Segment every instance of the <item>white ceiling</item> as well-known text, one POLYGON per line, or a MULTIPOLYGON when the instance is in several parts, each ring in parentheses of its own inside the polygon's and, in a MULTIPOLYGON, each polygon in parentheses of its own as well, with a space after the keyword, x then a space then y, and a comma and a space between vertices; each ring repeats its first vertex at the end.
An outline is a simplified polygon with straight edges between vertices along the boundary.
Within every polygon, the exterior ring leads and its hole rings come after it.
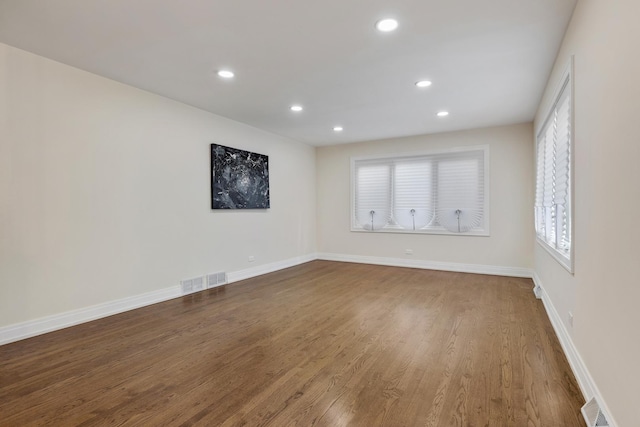
POLYGON ((11 45, 268 131, 316 146, 526 122, 532 120, 576 0, 261 0, 0 0, 0 42, 11 45), (379 33, 373 26, 382 17, 395 17, 400 25, 394 33, 379 33), (215 74, 219 68, 231 68, 237 75, 232 81, 224 81, 215 74), (434 81, 432 87, 418 90, 413 84, 422 78, 434 81), (298 102, 306 108, 300 113, 292 113, 288 108, 298 102), (439 110, 451 111, 447 118, 435 117, 439 110), (331 129, 338 124, 346 130, 338 134, 331 129))

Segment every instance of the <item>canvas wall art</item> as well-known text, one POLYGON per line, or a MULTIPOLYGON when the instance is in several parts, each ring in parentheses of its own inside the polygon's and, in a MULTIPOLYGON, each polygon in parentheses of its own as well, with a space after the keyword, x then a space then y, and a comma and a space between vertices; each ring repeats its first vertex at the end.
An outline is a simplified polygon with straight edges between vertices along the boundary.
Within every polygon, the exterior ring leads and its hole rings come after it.
POLYGON ((270 207, 269 182, 269 163, 267 155, 260 154, 211 143, 211 175, 212 209, 265 209, 270 207))

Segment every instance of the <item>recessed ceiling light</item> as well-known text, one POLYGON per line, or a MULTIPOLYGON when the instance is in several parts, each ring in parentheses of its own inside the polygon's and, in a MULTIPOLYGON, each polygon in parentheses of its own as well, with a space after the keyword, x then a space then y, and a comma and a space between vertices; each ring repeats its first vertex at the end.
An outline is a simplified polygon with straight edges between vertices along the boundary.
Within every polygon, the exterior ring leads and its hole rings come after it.
POLYGON ((341 126, 337 126, 333 127, 333 130, 336 132, 341 132, 343 131, 343 127, 341 126))
POLYGON ((217 73, 219 77, 227 79, 233 78, 234 77, 234 73, 232 71, 228 70, 219 70, 217 73))
POLYGON ((383 19, 378 21, 377 21, 376 25, 375 25, 378 30, 382 32, 387 32, 394 31, 398 26, 398 21, 394 19, 383 19))
POLYGON ((299 112, 303 110, 303 107, 300 105, 293 105, 290 107, 291 111, 298 112, 299 112))
POLYGON ((428 87, 432 85, 432 82, 427 80, 422 80, 417 82, 416 81, 415 85, 420 88, 424 88, 428 87))
POLYGON ((440 117, 445 117, 449 115, 449 112, 445 111, 441 111, 437 113, 437 116, 440 117))

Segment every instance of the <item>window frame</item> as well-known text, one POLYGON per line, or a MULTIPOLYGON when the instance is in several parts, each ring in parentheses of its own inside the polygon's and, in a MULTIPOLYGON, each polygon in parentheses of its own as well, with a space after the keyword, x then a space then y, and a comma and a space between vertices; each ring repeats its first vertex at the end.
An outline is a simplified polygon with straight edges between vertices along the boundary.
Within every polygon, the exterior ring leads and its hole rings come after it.
POLYGON ((541 123, 536 130, 535 137, 534 170, 535 174, 534 199, 534 231, 537 244, 541 247, 564 268, 570 273, 574 275, 575 255, 575 189, 575 136, 574 67, 574 59, 572 55, 569 62, 562 73, 554 91, 550 103, 546 109, 545 119, 541 123), (568 197, 570 209, 569 218, 570 247, 568 253, 568 257, 559 249, 549 244, 546 239, 539 237, 537 220, 535 215, 536 207, 536 202, 535 198, 538 191, 538 169, 540 136, 547 131, 548 125, 565 90, 569 91, 567 98, 569 102, 569 111, 568 124, 570 129, 568 142, 569 146, 569 192, 568 197))
POLYGON ((458 236, 469 236, 490 237, 490 146, 486 144, 484 145, 464 146, 452 148, 431 150, 393 155, 363 156, 350 157, 350 231, 355 232, 373 233, 426 234, 458 236), (483 211, 483 228, 478 230, 472 230, 465 232, 453 232, 447 230, 442 226, 416 230, 406 229, 399 226, 388 225, 381 229, 371 230, 366 229, 357 225, 356 214, 356 163, 359 161, 396 161, 405 159, 410 160, 421 157, 469 152, 482 151, 484 156, 483 161, 483 184, 484 188, 483 211))

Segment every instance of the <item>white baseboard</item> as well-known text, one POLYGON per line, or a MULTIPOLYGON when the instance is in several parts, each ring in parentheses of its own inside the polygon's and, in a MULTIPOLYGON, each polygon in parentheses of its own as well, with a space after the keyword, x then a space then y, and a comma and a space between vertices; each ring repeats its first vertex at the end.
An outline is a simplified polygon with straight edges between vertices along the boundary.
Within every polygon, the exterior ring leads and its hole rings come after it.
POLYGON ((318 259, 316 254, 313 253, 302 256, 292 258, 267 264, 261 265, 251 268, 228 273, 227 276, 228 283, 231 283, 247 279, 291 267, 318 259))
POLYGON ((486 265, 455 263, 405 259, 366 256, 328 253, 318 253, 317 259, 323 260, 359 263, 426 269, 481 274, 530 278, 532 277, 532 270, 525 268, 510 267, 486 265))
MULTIPOLYGON (((53 315, 16 324, 0 327, 0 345, 9 343, 83 323, 153 304, 182 296, 180 288, 177 284, 171 287, 96 305, 53 315)), ((229 272, 227 276, 228 284, 309 262, 317 259, 416 268, 520 277, 532 277, 531 270, 522 268, 426 261, 326 253, 317 254, 313 253, 233 272, 229 272)))
POLYGON ((538 275, 534 271, 533 280, 535 285, 534 292, 538 298, 542 300, 546 311, 571 368, 575 376, 584 398, 588 401, 595 396, 601 408, 611 427, 616 427, 617 425, 613 419, 609 410, 599 391, 597 386, 587 368, 561 318, 545 289, 538 275))
MULTIPOLYGON (((180 285, 171 287, 92 306, 53 315, 16 324, 0 327, 0 345, 6 344, 46 333, 87 322, 146 306, 182 296, 180 285)), ((231 283, 308 262, 317 259, 316 254, 307 255, 263 265, 254 268, 228 273, 227 277, 228 283, 231 283)))
POLYGON ((53 315, 16 324, 0 327, 0 345, 6 344, 68 327, 153 304, 181 296, 180 286, 171 287, 96 305, 53 315))

